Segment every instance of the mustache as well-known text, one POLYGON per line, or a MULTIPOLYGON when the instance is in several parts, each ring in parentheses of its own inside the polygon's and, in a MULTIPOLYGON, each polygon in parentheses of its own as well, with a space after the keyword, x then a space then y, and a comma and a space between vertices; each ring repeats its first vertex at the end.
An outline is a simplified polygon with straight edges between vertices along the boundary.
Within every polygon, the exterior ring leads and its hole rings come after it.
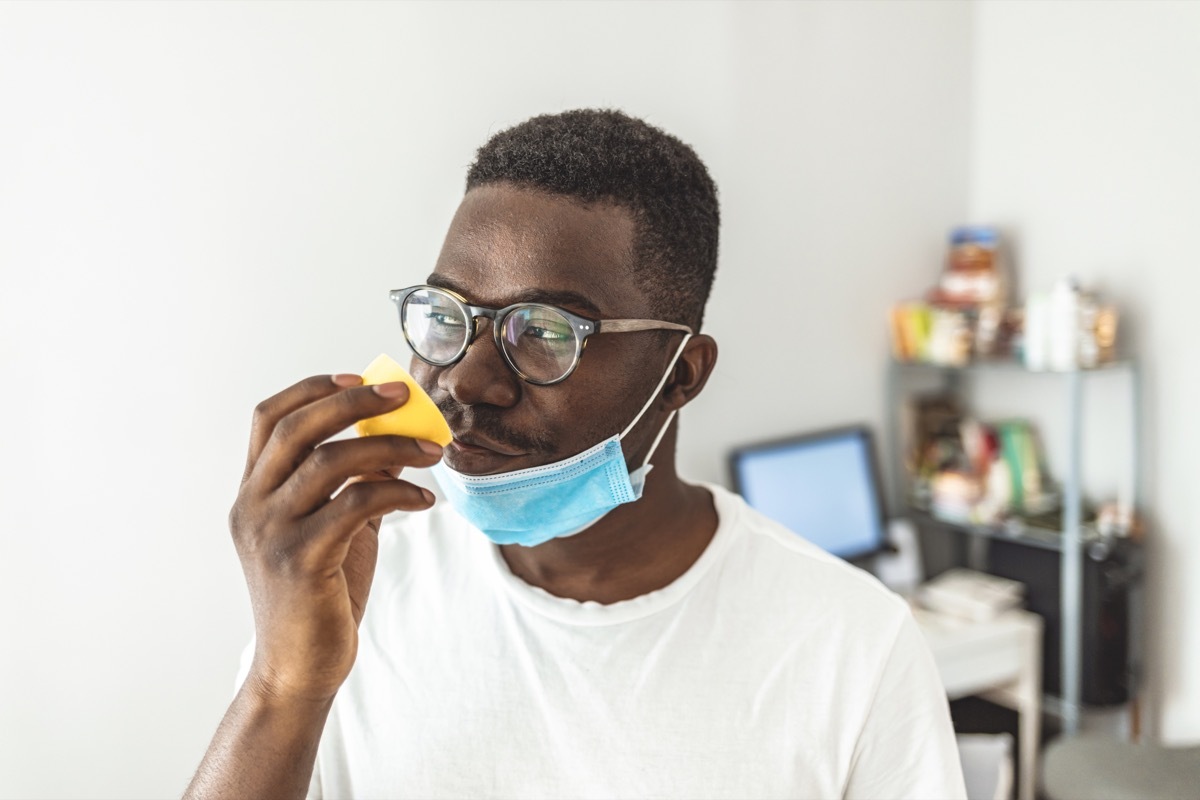
POLYGON ((554 441, 546 432, 519 432, 508 427, 499 419, 499 415, 486 409, 463 406, 448 398, 436 402, 437 407, 453 430, 475 430, 498 444, 531 454, 550 454, 554 452, 554 441))

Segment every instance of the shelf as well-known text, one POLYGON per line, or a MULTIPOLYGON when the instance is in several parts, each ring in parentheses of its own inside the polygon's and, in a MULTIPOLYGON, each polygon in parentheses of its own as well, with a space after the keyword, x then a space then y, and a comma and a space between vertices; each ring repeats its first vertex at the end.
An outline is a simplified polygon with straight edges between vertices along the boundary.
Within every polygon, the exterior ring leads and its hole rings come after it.
MULTIPOLYGON (((1018 543, 1058 552, 1062 551, 1062 533, 1059 531, 1021 523, 991 524, 963 523, 944 519, 918 507, 908 507, 906 514, 914 521, 934 525, 972 535, 1018 543)), ((1101 536, 1091 526, 1084 526, 1081 530, 1080 544, 1086 546, 1096 542, 1110 543, 1114 541, 1101 536)))
POLYGON ((1084 559, 1115 549, 1125 550, 1130 543, 1129 539, 1100 537, 1093 526, 1086 524, 1082 487, 1084 431, 1082 421, 1085 389, 1095 385, 1086 378, 1096 374, 1126 375, 1130 400, 1131 451, 1129 457, 1131 500, 1135 509, 1141 509, 1140 429, 1141 421, 1140 371, 1134 358, 1119 359, 1089 368, 1077 368, 1065 371, 1031 370, 1013 357, 976 360, 961 366, 887 359, 885 415, 894 470, 890 496, 893 509, 908 516, 920 526, 968 535, 968 559, 977 561, 990 541, 1007 541, 1062 554, 1060 566, 1059 612, 1061 616, 1061 675, 1066 732, 1077 732, 1081 699, 1083 623, 1082 618, 1084 559), (1062 516, 1054 528, 1035 526, 965 524, 938 518, 925 510, 911 507, 911 494, 907 487, 899 434, 904 397, 915 392, 908 378, 920 378, 923 384, 929 376, 936 376, 944 391, 966 395, 981 382, 974 377, 987 374, 1010 377, 1021 374, 1048 375, 1063 379, 1051 382, 1062 389, 1067 423, 1065 442, 1066 461, 1061 484, 1062 516))
POLYGON ((1136 366, 1136 362, 1129 359, 1119 359, 1092 367, 1069 370, 1031 370, 1022 363, 1011 358, 978 360, 959 366, 920 361, 904 361, 891 359, 890 363, 894 368, 915 370, 920 369, 959 372, 1008 371, 1019 372, 1035 375, 1056 375, 1093 374, 1119 372, 1133 370, 1136 366))

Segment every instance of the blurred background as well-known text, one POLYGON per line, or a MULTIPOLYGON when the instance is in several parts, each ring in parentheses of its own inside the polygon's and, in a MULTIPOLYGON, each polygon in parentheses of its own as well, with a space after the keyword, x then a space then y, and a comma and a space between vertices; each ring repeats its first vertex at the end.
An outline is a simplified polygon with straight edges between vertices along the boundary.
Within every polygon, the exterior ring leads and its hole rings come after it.
MULTIPOLYGON (((1196 224, 1200 214, 1200 3, 738 2, 0 3, 0 419, 0 798, 155 798, 180 794, 230 700, 239 654, 251 635, 248 600, 225 522, 241 473, 251 411, 257 402, 310 373, 359 370, 380 351, 399 351, 401 337, 387 290, 422 281, 432 268, 475 150, 495 131, 537 114, 584 106, 621 107, 693 144, 719 184, 723 215, 720 266, 706 321, 722 352, 707 392, 681 415, 680 471, 691 479, 726 482, 725 455, 735 445, 848 422, 885 423, 889 307, 937 281, 952 226, 981 221, 1005 231, 1018 287, 1046 288, 1067 273, 1100 288, 1121 308, 1123 344, 1141 363, 1145 425, 1141 439, 1148 561, 1143 717, 1150 738, 1178 744, 1200 741, 1200 473, 1196 224)), ((1062 404, 1045 384, 1005 384, 986 394, 990 414, 1040 413, 1050 465, 1061 472, 1062 404)), ((1103 495, 1129 457, 1123 442, 1089 451, 1087 484, 1103 495)), ((1102 434, 1115 423, 1108 405, 1088 405, 1083 428, 1102 434)))

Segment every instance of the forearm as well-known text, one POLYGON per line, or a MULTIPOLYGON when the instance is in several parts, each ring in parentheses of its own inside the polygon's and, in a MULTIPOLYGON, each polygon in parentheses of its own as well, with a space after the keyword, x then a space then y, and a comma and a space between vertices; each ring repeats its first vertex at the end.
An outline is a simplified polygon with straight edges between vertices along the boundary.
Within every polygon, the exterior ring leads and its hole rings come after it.
POLYGON ((273 697, 255 688, 255 683, 251 677, 245 682, 227 711, 185 795, 183 800, 242 800, 249 797, 276 800, 302 799, 306 796, 320 739, 332 702, 288 701, 273 697))

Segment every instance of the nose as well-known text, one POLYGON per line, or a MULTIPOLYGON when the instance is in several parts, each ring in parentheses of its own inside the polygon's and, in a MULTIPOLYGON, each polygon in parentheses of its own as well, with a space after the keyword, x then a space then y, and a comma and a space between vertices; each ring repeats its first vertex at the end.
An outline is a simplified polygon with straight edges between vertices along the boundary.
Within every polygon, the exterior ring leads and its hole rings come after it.
POLYGON ((437 379, 438 387, 449 394, 454 401, 464 406, 489 405, 505 408, 511 407, 519 399, 521 391, 521 380, 509 367, 495 344, 493 336, 485 334, 485 328, 495 322, 483 317, 476 317, 472 339, 463 357, 458 362, 443 369, 437 379))

